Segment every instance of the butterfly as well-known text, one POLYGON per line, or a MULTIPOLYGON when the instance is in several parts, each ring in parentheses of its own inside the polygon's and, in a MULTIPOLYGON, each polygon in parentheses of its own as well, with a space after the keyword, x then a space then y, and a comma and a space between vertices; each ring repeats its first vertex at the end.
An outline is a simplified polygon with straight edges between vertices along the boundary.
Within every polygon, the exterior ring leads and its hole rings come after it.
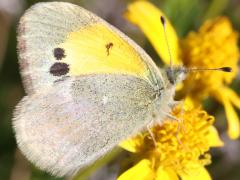
POLYGON ((18 47, 20 70, 27 95, 19 102, 14 113, 13 126, 16 136, 17 144, 25 156, 38 167, 57 176, 71 175, 94 162, 115 147, 118 143, 144 129, 153 122, 161 123, 174 102, 175 85, 177 81, 182 79, 182 74, 186 71, 169 69, 165 70, 159 69, 148 55, 137 44, 117 29, 92 13, 76 5, 63 2, 48 2, 36 4, 26 11, 20 21, 18 31, 18 47))

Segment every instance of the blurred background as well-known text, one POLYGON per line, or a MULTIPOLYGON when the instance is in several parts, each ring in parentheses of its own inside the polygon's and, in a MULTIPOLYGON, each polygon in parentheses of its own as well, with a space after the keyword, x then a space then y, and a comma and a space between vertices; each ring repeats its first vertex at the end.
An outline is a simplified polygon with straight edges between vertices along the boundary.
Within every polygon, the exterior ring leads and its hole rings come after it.
MULTIPOLYGON (((0 0, 0 180, 43 179, 57 179, 45 173, 40 171, 28 162, 17 149, 13 131, 11 125, 12 113, 15 106, 24 95, 24 92, 19 72, 16 45, 16 29, 20 17, 29 6, 40 1, 36 0, 0 0)), ((240 18, 240 0, 154 0, 152 2, 164 11, 173 24, 179 36, 184 37, 190 30, 197 30, 200 25, 207 19, 220 15, 228 16, 233 24, 235 30, 239 32, 240 18)), ((95 13, 117 27, 133 39, 145 49, 152 58, 159 62, 159 57, 139 29, 128 23, 122 16, 123 13, 129 0, 70 0, 68 1, 77 4, 95 13)), ((219 118, 220 120, 215 123, 220 133, 221 138, 226 142, 224 147, 211 150, 212 151, 213 161, 211 165, 207 167, 213 179, 226 180, 235 180, 240 179, 240 140, 231 141, 225 133, 226 127, 226 122, 223 118, 219 118)), ((209 100, 205 102, 209 113, 217 117, 224 116, 224 111, 221 106, 217 106, 214 101, 209 100)), ((239 74, 231 86, 240 94, 239 81, 239 74)))

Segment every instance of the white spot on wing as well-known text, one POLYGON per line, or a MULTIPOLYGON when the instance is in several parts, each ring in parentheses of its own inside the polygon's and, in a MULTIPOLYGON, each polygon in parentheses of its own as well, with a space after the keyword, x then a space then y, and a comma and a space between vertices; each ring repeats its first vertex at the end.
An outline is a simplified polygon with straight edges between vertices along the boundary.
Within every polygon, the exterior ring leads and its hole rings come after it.
POLYGON ((104 105, 108 102, 108 97, 107 96, 103 96, 103 97, 102 101, 104 105))

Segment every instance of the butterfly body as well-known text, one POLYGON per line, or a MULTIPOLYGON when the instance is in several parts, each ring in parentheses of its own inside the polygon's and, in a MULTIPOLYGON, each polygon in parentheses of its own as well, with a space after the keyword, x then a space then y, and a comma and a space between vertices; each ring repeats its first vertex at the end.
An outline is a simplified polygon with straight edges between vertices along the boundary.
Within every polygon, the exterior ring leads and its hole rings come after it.
POLYGON ((20 21, 18 43, 21 72, 27 94, 18 105, 14 114, 13 124, 16 134, 17 143, 24 154, 40 168, 58 176, 70 175, 89 165, 109 151, 120 142, 142 130, 152 122, 161 123, 163 118, 170 110, 170 106, 173 102, 174 85, 169 82, 165 71, 160 72, 149 56, 131 40, 115 28, 93 14, 77 6, 67 3, 54 2, 50 3, 39 3, 28 10, 20 21))

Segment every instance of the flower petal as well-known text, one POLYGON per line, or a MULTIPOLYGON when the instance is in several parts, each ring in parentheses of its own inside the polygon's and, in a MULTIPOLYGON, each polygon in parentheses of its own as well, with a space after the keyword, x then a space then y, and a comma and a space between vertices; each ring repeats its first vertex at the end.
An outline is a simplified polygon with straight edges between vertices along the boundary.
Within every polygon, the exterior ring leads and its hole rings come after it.
POLYGON ((178 175, 180 175, 182 180, 194 180, 192 179, 197 180, 211 180, 211 178, 208 172, 204 167, 199 164, 197 164, 193 166, 195 167, 188 170, 186 171, 188 172, 182 172, 178 175))
POLYGON ((209 131, 209 132, 206 137, 208 140, 208 142, 210 147, 220 147, 224 145, 223 141, 221 140, 215 127, 214 126, 210 126, 209 131))
POLYGON ((194 101, 195 100, 190 97, 188 95, 184 100, 184 110, 187 110, 185 111, 190 110, 192 110, 190 109, 196 108, 194 101))
POLYGON ((224 90, 224 92, 225 90, 230 100, 233 104, 239 108, 240 108, 240 98, 236 92, 231 89, 226 87, 224 90))
POLYGON ((126 171, 118 177, 118 180, 130 180, 134 179, 141 180, 149 180, 154 179, 154 174, 152 170, 150 165, 151 165, 150 161, 146 159, 144 159, 142 160, 134 166, 126 171))
POLYGON ((239 119, 237 114, 229 100, 224 100, 223 104, 226 111, 227 121, 228 119, 228 134, 232 139, 236 139, 238 138, 240 134, 239 119))
POLYGON ((135 153, 140 151, 141 144, 143 143, 142 140, 143 140, 141 136, 142 135, 138 135, 134 137, 131 137, 123 141, 119 144, 120 147, 130 152, 135 153))
POLYGON ((130 152, 135 153, 138 151, 137 146, 136 148, 135 144, 134 140, 133 140, 129 139, 131 140, 126 140, 121 142, 119 145, 121 147, 126 150, 130 152))
POLYGON ((231 103, 229 95, 227 91, 225 89, 227 88, 225 88, 220 91, 222 92, 215 92, 215 96, 224 106, 228 123, 228 134, 231 139, 237 139, 240 135, 240 127, 239 120, 238 116, 231 103))
POLYGON ((169 43, 171 53, 173 62, 174 65, 182 63, 179 59, 179 51, 180 51, 178 42, 178 38, 176 33, 174 29, 164 14, 159 9, 149 2, 147 1, 137 1, 128 5, 127 12, 126 10, 125 16, 128 20, 134 24, 136 24, 144 33, 148 38, 164 62, 164 63, 169 64, 170 61, 168 49, 165 38, 163 25, 161 24, 160 17, 163 16, 166 20, 166 32, 169 43))
POLYGON ((163 167, 159 167, 157 171, 156 178, 156 180, 177 180, 179 179, 176 173, 171 169, 163 169, 163 167))

